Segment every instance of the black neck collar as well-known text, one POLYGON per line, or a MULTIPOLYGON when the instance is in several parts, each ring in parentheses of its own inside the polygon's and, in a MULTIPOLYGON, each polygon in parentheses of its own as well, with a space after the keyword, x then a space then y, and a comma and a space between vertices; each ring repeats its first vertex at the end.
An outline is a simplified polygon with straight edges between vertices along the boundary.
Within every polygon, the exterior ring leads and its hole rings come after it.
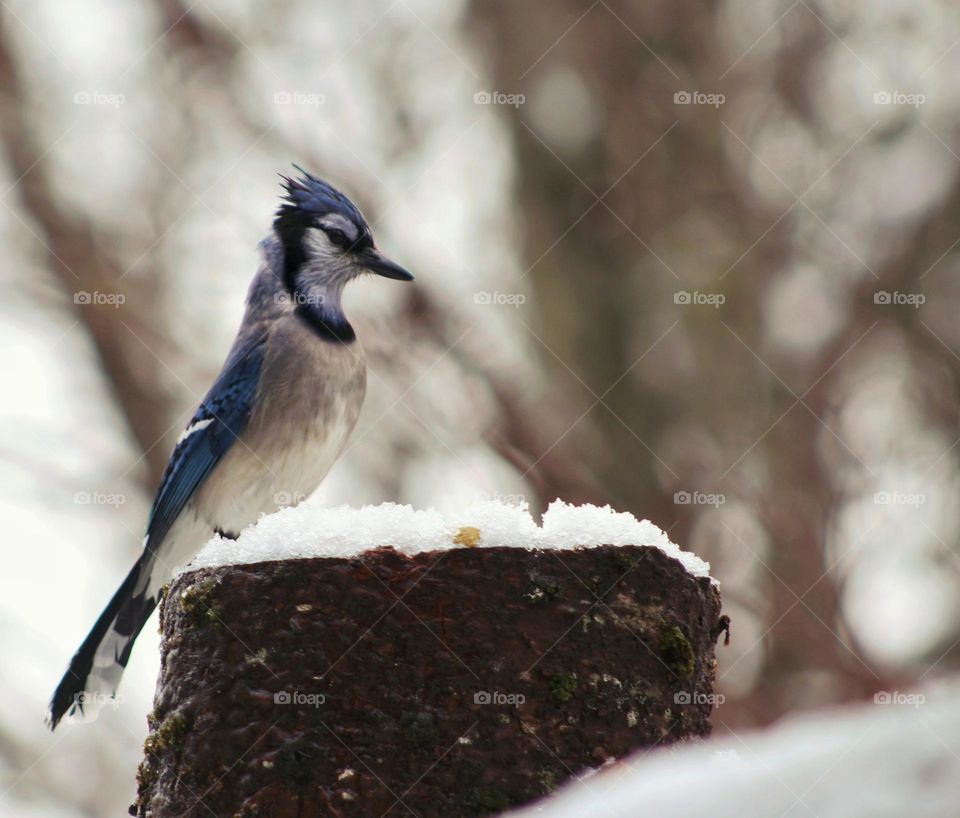
MULTIPOLYGON (((323 340, 348 344, 356 340, 355 331, 341 310, 324 310, 317 306, 300 301, 295 309, 295 314, 297 318, 306 323, 315 334, 323 340)), ((294 298, 298 293, 294 291, 294 298)))

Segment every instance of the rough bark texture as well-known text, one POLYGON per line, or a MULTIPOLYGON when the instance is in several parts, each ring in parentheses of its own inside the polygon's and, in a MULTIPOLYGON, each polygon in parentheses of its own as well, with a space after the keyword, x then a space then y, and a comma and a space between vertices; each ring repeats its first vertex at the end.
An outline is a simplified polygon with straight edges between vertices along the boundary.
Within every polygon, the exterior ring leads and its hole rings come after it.
POLYGON ((709 734, 715 638, 721 625, 719 593, 709 580, 692 578, 677 562, 654 548, 605 546, 557 553, 510 548, 463 548, 408 557, 385 547, 352 559, 304 559, 205 569, 182 575, 172 583, 162 607, 163 659, 137 801, 131 812, 141 816, 381 816, 387 813, 444 816, 489 815, 544 795, 577 772, 641 748, 709 734))

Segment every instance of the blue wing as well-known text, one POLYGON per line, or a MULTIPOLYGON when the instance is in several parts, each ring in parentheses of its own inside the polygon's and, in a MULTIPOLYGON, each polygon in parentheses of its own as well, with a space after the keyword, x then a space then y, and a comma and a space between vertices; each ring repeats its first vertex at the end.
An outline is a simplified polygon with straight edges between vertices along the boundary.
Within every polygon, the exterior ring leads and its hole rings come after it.
POLYGON ((262 337, 230 356, 223 370, 199 406, 178 443, 165 470, 152 507, 147 527, 147 548, 154 551, 163 540, 188 501, 243 431, 250 417, 266 344, 262 337))

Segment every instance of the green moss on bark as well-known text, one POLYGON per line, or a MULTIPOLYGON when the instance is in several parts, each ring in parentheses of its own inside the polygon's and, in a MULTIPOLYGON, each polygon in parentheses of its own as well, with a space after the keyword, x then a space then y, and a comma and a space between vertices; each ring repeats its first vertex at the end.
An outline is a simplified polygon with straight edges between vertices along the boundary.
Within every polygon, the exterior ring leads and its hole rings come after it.
POLYGON ((659 634, 660 642, 660 656, 669 669, 680 678, 686 679, 692 676, 695 670, 695 655, 692 645, 680 627, 672 625, 662 627, 659 634))

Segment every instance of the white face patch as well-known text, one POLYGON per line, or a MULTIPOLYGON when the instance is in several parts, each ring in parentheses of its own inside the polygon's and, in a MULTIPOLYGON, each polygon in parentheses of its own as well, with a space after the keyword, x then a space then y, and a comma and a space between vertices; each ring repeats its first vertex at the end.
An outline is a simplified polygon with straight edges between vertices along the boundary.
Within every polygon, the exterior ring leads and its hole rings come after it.
POLYGON ((322 228, 308 227, 304 232, 303 246, 307 259, 297 272, 295 280, 299 295, 310 303, 322 304, 332 310, 339 309, 340 293, 346 282, 356 276, 359 271, 350 254, 332 242, 322 228))
POLYGON ((342 249, 333 244, 323 229, 315 227, 309 227, 305 230, 303 245, 309 259, 316 262, 327 263, 339 258, 343 253, 342 249))
POLYGON ((342 231, 347 237, 350 242, 356 241, 358 234, 356 225, 352 221, 341 215, 336 213, 332 213, 325 216, 318 221, 320 225, 329 229, 337 229, 342 231))

